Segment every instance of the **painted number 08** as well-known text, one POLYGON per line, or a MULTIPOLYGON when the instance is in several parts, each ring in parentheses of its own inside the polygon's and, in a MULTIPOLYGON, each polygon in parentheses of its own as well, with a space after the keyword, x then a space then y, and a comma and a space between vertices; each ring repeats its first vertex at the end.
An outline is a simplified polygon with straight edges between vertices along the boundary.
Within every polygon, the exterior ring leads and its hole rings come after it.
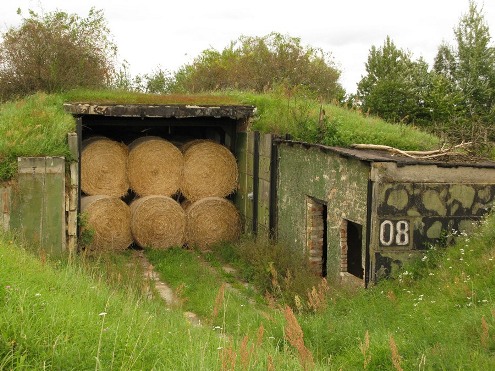
POLYGON ((381 245, 386 246, 390 246, 394 244, 400 246, 404 246, 409 244, 409 222, 404 220, 398 221, 394 224, 394 221, 386 220, 381 223, 380 228, 380 241, 381 245))

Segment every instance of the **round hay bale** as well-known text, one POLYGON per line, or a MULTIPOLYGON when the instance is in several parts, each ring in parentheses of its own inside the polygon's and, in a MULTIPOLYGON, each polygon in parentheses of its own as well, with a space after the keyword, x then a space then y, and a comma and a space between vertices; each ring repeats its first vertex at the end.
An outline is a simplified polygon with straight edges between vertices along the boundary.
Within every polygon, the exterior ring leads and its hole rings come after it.
POLYGON ((238 178, 238 169, 236 159, 229 149, 222 145, 211 141, 201 141, 193 144, 188 147, 184 153, 184 169, 181 190, 182 194, 189 200, 194 201, 207 197, 224 197, 232 193, 237 188, 238 178))
POLYGON ((102 195, 86 196, 81 199, 81 210, 83 214, 84 224, 82 230, 82 235, 86 231, 90 231, 92 235, 92 239, 86 248, 90 250, 100 251, 123 250, 127 248, 133 241, 130 225, 131 215, 129 206, 119 198, 102 195))
POLYGON ((229 201, 223 198, 217 197, 208 197, 195 202, 186 209, 187 220, 186 240, 189 245, 195 245, 203 249, 207 248, 214 244, 221 242, 231 242, 237 240, 240 235, 241 226, 239 213, 235 206, 229 201))
POLYGON ((210 140, 202 139, 192 139, 194 140, 190 140, 182 144, 181 144, 180 148, 183 153, 185 153, 187 149, 197 144, 207 142, 211 142, 210 140))
POLYGON ((138 196, 159 195, 170 196, 177 192, 180 186, 183 168, 183 156, 180 150, 173 144, 161 138, 152 136, 140 138, 132 142, 129 147, 128 166, 128 176, 131 188, 138 196))
POLYGON ((127 193, 129 188, 129 184, 127 176, 127 168, 128 148, 123 144, 104 137, 92 137, 82 142, 81 163, 81 190, 88 195, 105 195, 117 197, 121 197, 127 193))
POLYGON ((147 196, 136 200, 131 203, 131 230, 134 238, 137 244, 142 247, 149 247, 157 249, 165 249, 174 246, 183 246, 185 238, 186 215, 180 204, 171 198, 166 196, 147 196))

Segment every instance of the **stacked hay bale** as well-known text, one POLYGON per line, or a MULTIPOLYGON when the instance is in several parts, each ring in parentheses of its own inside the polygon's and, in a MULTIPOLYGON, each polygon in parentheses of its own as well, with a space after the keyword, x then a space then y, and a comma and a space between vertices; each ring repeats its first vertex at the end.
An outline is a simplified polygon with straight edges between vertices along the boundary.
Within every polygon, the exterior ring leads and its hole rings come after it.
POLYGON ((129 146, 128 169, 128 176, 131 189, 139 196, 157 195, 172 196, 179 190, 182 175, 184 159, 181 151, 174 145, 170 142, 159 137, 151 136, 140 138, 132 142, 129 146))
POLYGON ((182 246, 184 242, 186 220, 185 213, 178 202, 172 198, 179 190, 182 177, 184 162, 182 152, 172 143, 159 137, 150 136, 137 139, 129 145, 128 174, 131 188, 139 198, 131 203, 131 231, 138 246, 164 249, 173 246, 182 246))
POLYGON ((82 232, 90 232, 91 238, 85 249, 98 252, 126 249, 133 241, 130 228, 130 211, 128 205, 119 198, 128 193, 129 185, 127 175, 127 168, 128 148, 123 144, 104 137, 92 137, 83 142, 81 154, 81 190, 85 195, 81 200, 81 211, 83 215, 82 232))
POLYGON ((204 140, 195 140, 184 145, 181 152, 173 143, 159 137, 141 137, 127 146, 104 137, 94 137, 84 142, 81 159, 81 189, 88 196, 83 198, 83 212, 87 215, 85 228, 94 230, 94 239, 89 247, 93 250, 118 250, 127 248, 133 241, 139 246, 164 249, 186 243, 206 249, 219 241, 235 241, 240 236, 240 216, 234 205, 225 198, 237 188, 238 172, 236 159, 227 148, 215 142, 204 140), (129 205, 120 199, 127 194, 130 188, 137 197, 129 205), (182 208, 178 200, 188 207, 182 208))
POLYGON ((234 205, 224 197, 231 194, 237 188, 238 178, 238 171, 236 159, 227 148, 215 142, 203 140, 196 140, 183 145, 184 159, 184 168, 181 192, 185 199, 187 221, 186 240, 189 245, 195 245, 203 249, 208 248, 216 243, 223 241, 233 241, 239 238, 240 232, 240 216, 234 205))
POLYGON ((182 246, 185 241, 186 215, 180 204, 170 197, 157 195, 150 195, 133 201, 130 206, 131 210, 131 229, 135 242, 142 247, 150 247, 158 249, 165 249, 174 246, 182 246))
POLYGON ((82 142, 81 163, 81 190, 87 195, 106 195, 116 197, 124 196, 128 192, 129 184, 127 174, 127 169, 128 149, 126 145, 109 139, 105 137, 97 136, 88 139, 82 142))

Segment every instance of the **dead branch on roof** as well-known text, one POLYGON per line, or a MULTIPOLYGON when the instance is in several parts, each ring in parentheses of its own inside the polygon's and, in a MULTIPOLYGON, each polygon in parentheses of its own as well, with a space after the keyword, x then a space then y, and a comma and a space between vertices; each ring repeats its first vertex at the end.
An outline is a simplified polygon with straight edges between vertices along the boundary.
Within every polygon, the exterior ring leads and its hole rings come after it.
POLYGON ((462 155, 462 153, 454 152, 455 150, 467 147, 473 144, 471 142, 461 142, 463 143, 446 148, 443 145, 441 149, 426 151, 406 151, 398 149, 397 148, 385 145, 367 144, 352 144, 351 147, 356 149, 373 150, 379 150, 386 151, 392 153, 392 155, 396 154, 405 156, 410 158, 419 159, 428 159, 445 156, 451 156, 462 155))

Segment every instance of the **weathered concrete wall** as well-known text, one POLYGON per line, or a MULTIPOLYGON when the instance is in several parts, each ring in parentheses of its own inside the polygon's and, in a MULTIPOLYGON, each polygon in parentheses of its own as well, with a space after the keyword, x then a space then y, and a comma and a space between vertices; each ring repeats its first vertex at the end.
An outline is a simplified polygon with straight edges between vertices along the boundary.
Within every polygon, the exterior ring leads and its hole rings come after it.
POLYGON ((466 168, 442 169, 432 166, 413 166, 397 168, 387 163, 384 167, 380 163, 376 167, 380 176, 376 177, 373 195, 373 209, 371 243, 371 259, 373 278, 377 280, 394 272, 407 260, 420 255, 422 251, 438 241, 445 233, 460 232, 469 232, 480 218, 492 207, 495 199, 495 169, 466 168), (392 168, 392 172, 385 171, 392 168))
POLYGON ((34 246, 44 250, 51 255, 59 254, 65 250, 66 242, 65 201, 65 159, 60 157, 28 157, 19 159, 17 186, 12 189, 12 204, 10 225, 12 229, 18 231, 28 239, 34 246))
MULTIPOLYGON (((342 220, 349 220, 362 226, 362 235, 366 237, 367 194, 367 190, 370 168, 369 164, 355 159, 347 159, 334 154, 326 153, 315 147, 294 144, 280 143, 278 148, 279 154, 278 197, 278 238, 290 247, 305 249, 307 241, 307 197, 312 197, 327 203, 327 273, 329 277, 339 277, 341 272, 341 247, 340 243, 342 224, 342 220)), ((365 262, 365 237, 362 241, 363 262, 365 262)))

